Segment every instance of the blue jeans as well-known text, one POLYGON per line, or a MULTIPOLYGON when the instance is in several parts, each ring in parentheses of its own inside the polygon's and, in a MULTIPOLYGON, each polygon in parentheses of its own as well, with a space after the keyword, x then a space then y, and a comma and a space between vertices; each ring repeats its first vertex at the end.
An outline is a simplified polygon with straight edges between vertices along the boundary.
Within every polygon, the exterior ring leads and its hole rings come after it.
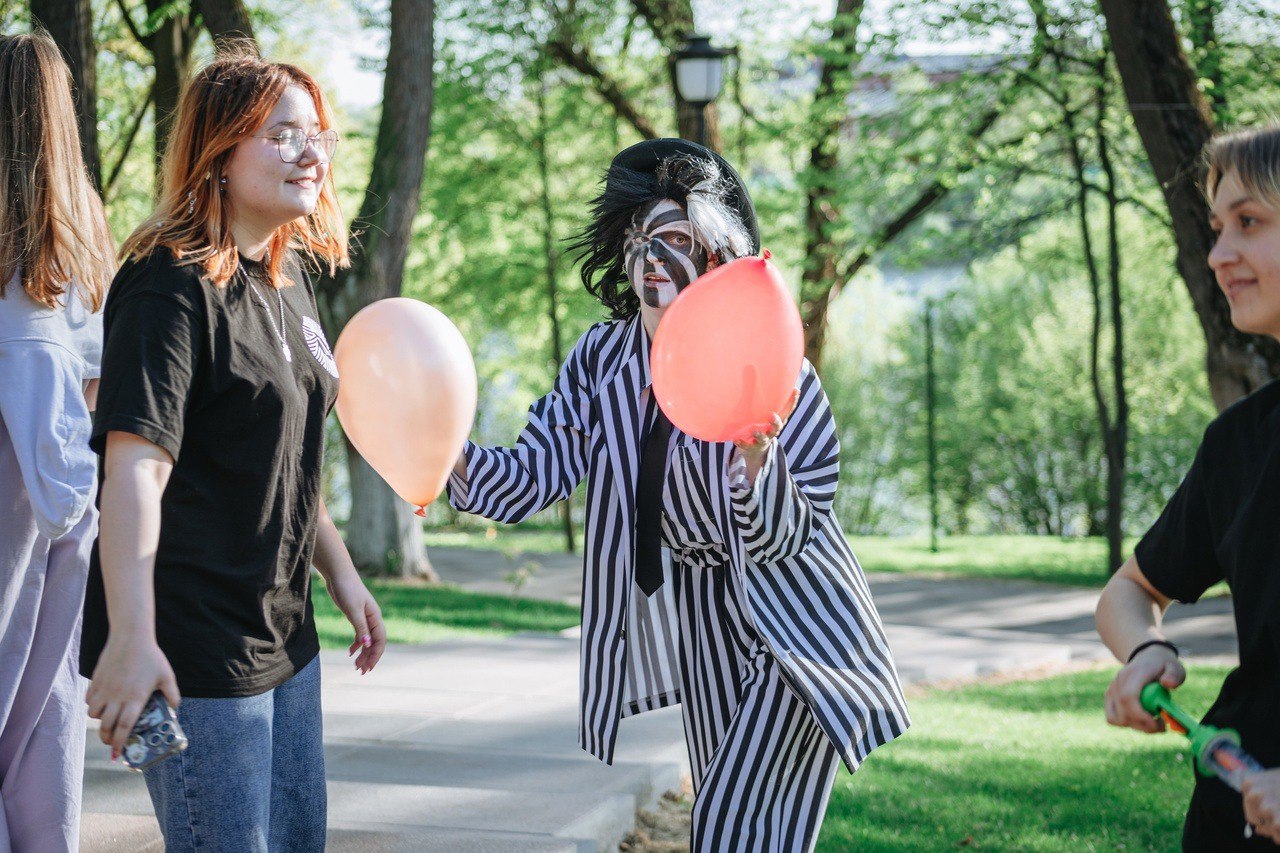
POLYGON ((190 742, 186 751, 143 772, 168 853, 199 851, 206 853, 306 853, 325 850, 327 808, 321 715, 320 664, 318 656, 282 686, 257 696, 225 699, 184 698, 178 709, 178 719, 190 742))

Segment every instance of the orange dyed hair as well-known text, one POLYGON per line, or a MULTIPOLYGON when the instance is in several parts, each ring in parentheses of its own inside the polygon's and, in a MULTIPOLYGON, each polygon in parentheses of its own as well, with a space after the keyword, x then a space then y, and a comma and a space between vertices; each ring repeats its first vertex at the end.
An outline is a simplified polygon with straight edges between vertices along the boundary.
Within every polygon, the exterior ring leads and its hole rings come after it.
POLYGON ((70 72, 57 46, 47 34, 38 31, 32 35, 0 36, 0 297, 19 270, 21 284, 32 300, 54 309, 70 284, 88 307, 97 312, 114 273, 114 249, 100 199, 89 178, 82 155, 76 114, 72 98, 70 72))
MULTIPOLYGON (((220 190, 220 179, 236 145, 253 135, 261 127, 289 85, 302 87, 313 98, 322 131, 333 127, 333 115, 315 79, 294 65, 263 61, 247 46, 225 46, 216 59, 193 76, 183 91, 162 164, 162 187, 157 208, 124 243, 122 258, 147 256, 159 247, 168 248, 181 263, 199 264, 215 286, 225 286, 238 269, 238 253, 231 233, 229 209, 220 190)), ((268 243, 270 279, 277 288, 290 284, 281 271, 287 248, 304 251, 318 266, 322 260, 331 275, 349 263, 346 229, 337 200, 331 168, 323 182, 315 211, 278 228, 268 243)))

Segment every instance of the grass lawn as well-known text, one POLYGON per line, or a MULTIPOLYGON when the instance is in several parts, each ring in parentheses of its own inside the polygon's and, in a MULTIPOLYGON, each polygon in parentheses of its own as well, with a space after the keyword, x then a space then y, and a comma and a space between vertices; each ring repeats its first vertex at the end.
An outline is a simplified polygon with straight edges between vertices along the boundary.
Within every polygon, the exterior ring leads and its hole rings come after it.
MULTIPOLYGON (((520 551, 531 553, 564 553, 564 534, 558 529, 551 529, 499 524, 483 529, 444 530, 428 528, 424 531, 426 548, 439 547, 466 548, 484 550, 520 551)), ((576 545, 581 548, 581 529, 575 531, 576 545)))
MULTIPOLYGON (((429 586, 417 583, 392 580, 370 580, 366 582, 378 601, 387 624, 389 641, 393 643, 425 643, 456 636, 496 636, 524 632, 557 632, 580 623, 578 607, 557 603, 468 592, 456 588, 429 586)), ((353 630, 329 597, 320 578, 314 578, 312 599, 315 607, 317 627, 322 647, 346 649, 353 640, 353 630)))
MULTIPOLYGON (((871 572, 935 573, 963 577, 1026 580, 1077 586, 1101 587, 1109 577, 1105 571, 1106 543, 1101 538, 1083 539, 1044 536, 973 536, 940 538, 939 554, 930 553, 927 537, 895 537, 877 536, 851 537, 850 541, 865 570, 871 572)), ((538 553, 563 552, 563 536, 558 529, 497 525, 489 529, 453 530, 427 530, 426 538, 427 547, 453 547, 538 553)))
POLYGON ((1069 585, 1099 587, 1105 584, 1109 576, 1104 569, 1107 551, 1105 539, 1007 535, 988 536, 940 537, 938 554, 930 553, 927 537, 851 537, 850 542, 864 569, 869 572, 927 572, 966 577, 1027 580, 1069 585))
MULTIPOLYGON (((818 846, 821 851, 936 850, 967 846, 990 850, 1176 850, 1180 847, 1181 825, 1193 778, 1184 738, 1171 734, 1149 736, 1105 725, 1101 697, 1114 672, 1109 669, 1059 676, 1037 681, 933 691, 910 702, 914 725, 901 739, 876 751, 854 777, 839 771, 818 846)), ((1187 684, 1177 692, 1180 703, 1197 715, 1209 706, 1228 670, 1206 666, 1193 669, 1187 684)))

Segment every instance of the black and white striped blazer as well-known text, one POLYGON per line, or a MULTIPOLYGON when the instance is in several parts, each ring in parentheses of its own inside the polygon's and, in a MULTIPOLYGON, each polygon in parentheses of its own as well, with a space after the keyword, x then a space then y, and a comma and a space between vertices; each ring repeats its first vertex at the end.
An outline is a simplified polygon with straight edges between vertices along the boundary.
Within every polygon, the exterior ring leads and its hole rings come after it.
MULTIPOLYGON (((838 749, 851 772, 876 747, 903 733, 910 721, 887 642, 862 572, 831 510, 838 479, 839 445, 828 401, 807 360, 799 377, 800 399, 751 489, 730 488, 728 473, 737 451, 731 443, 708 443, 687 438, 672 462, 688 485, 681 493, 699 496, 708 519, 718 527, 731 570, 739 574, 756 630, 780 664, 785 678, 838 749)), ((467 479, 451 478, 448 495, 455 509, 514 524, 572 493, 585 474, 588 479, 582 612, 580 742, 585 750, 611 764, 618 724, 623 712, 627 614, 632 583, 636 486, 645 416, 642 398, 649 383, 648 337, 639 317, 596 324, 578 341, 562 368, 552 391, 531 406, 528 423, 512 449, 466 445, 467 479)))

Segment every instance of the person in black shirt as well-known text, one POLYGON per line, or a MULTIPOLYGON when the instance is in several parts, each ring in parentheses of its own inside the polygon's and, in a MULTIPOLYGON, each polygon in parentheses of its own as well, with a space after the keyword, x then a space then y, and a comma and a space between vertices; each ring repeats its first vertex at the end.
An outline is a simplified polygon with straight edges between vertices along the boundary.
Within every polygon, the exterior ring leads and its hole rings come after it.
POLYGON ((184 93, 165 156, 163 196, 155 214, 132 235, 106 305, 103 374, 91 445, 102 456, 101 533, 91 556, 80 671, 93 679, 87 695, 90 715, 101 720, 101 739, 119 752, 146 699, 158 688, 174 706, 191 744, 187 750, 144 771, 168 850, 317 851, 324 848, 326 811, 317 632, 309 594, 312 563, 324 574, 328 591, 355 629, 356 668, 365 673, 376 665, 386 643, 379 609, 359 577, 321 497, 322 429, 337 392, 337 369, 323 333, 305 262, 346 265, 345 232, 328 167, 338 140, 329 111, 314 78, 294 67, 226 53, 196 75, 184 93))
MULTIPOLYGON (((1245 748, 1267 768, 1280 767, 1280 539, 1276 534, 1280 510, 1280 383, 1272 382, 1231 406, 1209 425, 1191 468, 1164 511, 1102 593, 1097 610, 1098 631, 1111 650, 1125 663, 1106 692, 1107 722, 1148 732, 1163 731, 1163 723, 1142 710, 1138 695, 1146 684, 1157 681, 1172 689, 1184 682, 1185 672, 1174 647, 1161 635, 1160 616, 1172 601, 1194 602, 1213 584, 1224 580, 1231 589, 1241 663, 1228 677, 1204 722, 1239 730, 1245 748)), ((1223 136, 1209 144, 1207 188, 1216 240, 1208 260, 1230 305, 1232 322, 1240 331, 1280 338, 1280 130, 1280 126, 1223 136)), ((1226 850, 1280 843, 1280 768, 1249 777, 1242 797, 1219 780, 1197 777, 1184 828, 1183 847, 1187 850, 1226 850)))

